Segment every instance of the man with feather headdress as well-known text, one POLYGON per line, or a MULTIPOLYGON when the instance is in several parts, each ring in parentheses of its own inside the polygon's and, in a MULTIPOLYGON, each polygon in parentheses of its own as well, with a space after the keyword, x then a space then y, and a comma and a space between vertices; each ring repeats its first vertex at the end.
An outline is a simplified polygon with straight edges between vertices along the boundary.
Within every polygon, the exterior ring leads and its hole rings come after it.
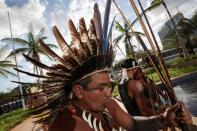
POLYGON ((166 110, 164 114, 147 118, 134 118, 130 116, 120 108, 118 104, 112 99, 110 90, 111 84, 109 73, 114 57, 114 53, 111 40, 111 34, 112 26, 108 29, 108 22, 111 3, 111 0, 107 0, 103 26, 97 3, 94 7, 94 14, 93 18, 90 22, 91 26, 87 29, 83 17, 79 21, 79 33, 77 30, 72 21, 73 20, 69 20, 68 24, 72 40, 72 46, 69 46, 55 25, 53 28, 53 32, 59 46, 63 53, 62 57, 59 56, 54 52, 41 40, 39 41, 40 45, 45 52, 52 57, 57 64, 49 66, 42 63, 33 58, 24 55, 27 60, 40 67, 48 71, 45 75, 37 75, 17 69, 19 71, 32 76, 42 78, 42 84, 43 92, 45 92, 47 99, 47 103, 36 109, 36 112, 41 114, 36 116, 40 118, 37 122, 48 124, 50 131, 104 131, 119 130, 123 129, 132 131, 137 130, 146 130, 146 127, 149 127, 149 130, 156 130, 167 124, 176 124, 176 120, 181 120, 187 124, 191 124, 191 117, 187 109, 183 104, 179 103, 166 110), (180 108, 185 109, 179 113, 179 118, 174 113, 180 108))

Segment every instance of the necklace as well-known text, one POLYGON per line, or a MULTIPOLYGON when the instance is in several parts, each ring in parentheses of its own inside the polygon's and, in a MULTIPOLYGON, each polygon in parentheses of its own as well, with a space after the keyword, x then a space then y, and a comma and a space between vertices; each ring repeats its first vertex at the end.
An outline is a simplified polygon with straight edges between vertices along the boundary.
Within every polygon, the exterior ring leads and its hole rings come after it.
POLYGON ((109 114, 107 109, 104 109, 106 110, 102 112, 103 120, 99 120, 99 119, 95 117, 89 112, 81 109, 77 104, 73 103, 72 102, 71 106, 68 106, 67 109, 68 113, 72 115, 75 115, 79 117, 84 121, 88 123, 88 125, 96 131, 112 131, 112 128, 109 123, 110 123, 111 117, 109 114))

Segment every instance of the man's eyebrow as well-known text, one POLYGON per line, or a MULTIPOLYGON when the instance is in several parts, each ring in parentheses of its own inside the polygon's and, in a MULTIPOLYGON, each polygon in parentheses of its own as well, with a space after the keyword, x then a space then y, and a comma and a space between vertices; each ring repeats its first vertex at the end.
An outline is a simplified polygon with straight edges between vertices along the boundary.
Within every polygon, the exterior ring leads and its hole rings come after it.
POLYGON ((99 83, 98 86, 104 86, 109 85, 109 83, 99 83))

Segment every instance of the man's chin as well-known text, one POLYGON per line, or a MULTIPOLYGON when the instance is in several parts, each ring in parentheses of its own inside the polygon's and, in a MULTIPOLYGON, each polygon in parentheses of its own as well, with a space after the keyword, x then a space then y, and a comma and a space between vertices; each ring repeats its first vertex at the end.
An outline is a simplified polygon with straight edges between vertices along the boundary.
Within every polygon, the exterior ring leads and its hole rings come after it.
POLYGON ((104 111, 105 110, 105 106, 103 106, 99 108, 91 111, 91 112, 95 113, 99 113, 104 111))

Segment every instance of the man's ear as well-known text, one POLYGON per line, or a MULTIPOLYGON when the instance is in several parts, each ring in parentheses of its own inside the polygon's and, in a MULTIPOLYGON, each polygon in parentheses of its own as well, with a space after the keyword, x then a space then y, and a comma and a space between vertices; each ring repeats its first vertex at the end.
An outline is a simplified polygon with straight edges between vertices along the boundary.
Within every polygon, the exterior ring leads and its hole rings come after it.
POLYGON ((83 97, 83 91, 82 86, 78 85, 73 85, 72 90, 74 94, 78 99, 82 99, 83 97))

